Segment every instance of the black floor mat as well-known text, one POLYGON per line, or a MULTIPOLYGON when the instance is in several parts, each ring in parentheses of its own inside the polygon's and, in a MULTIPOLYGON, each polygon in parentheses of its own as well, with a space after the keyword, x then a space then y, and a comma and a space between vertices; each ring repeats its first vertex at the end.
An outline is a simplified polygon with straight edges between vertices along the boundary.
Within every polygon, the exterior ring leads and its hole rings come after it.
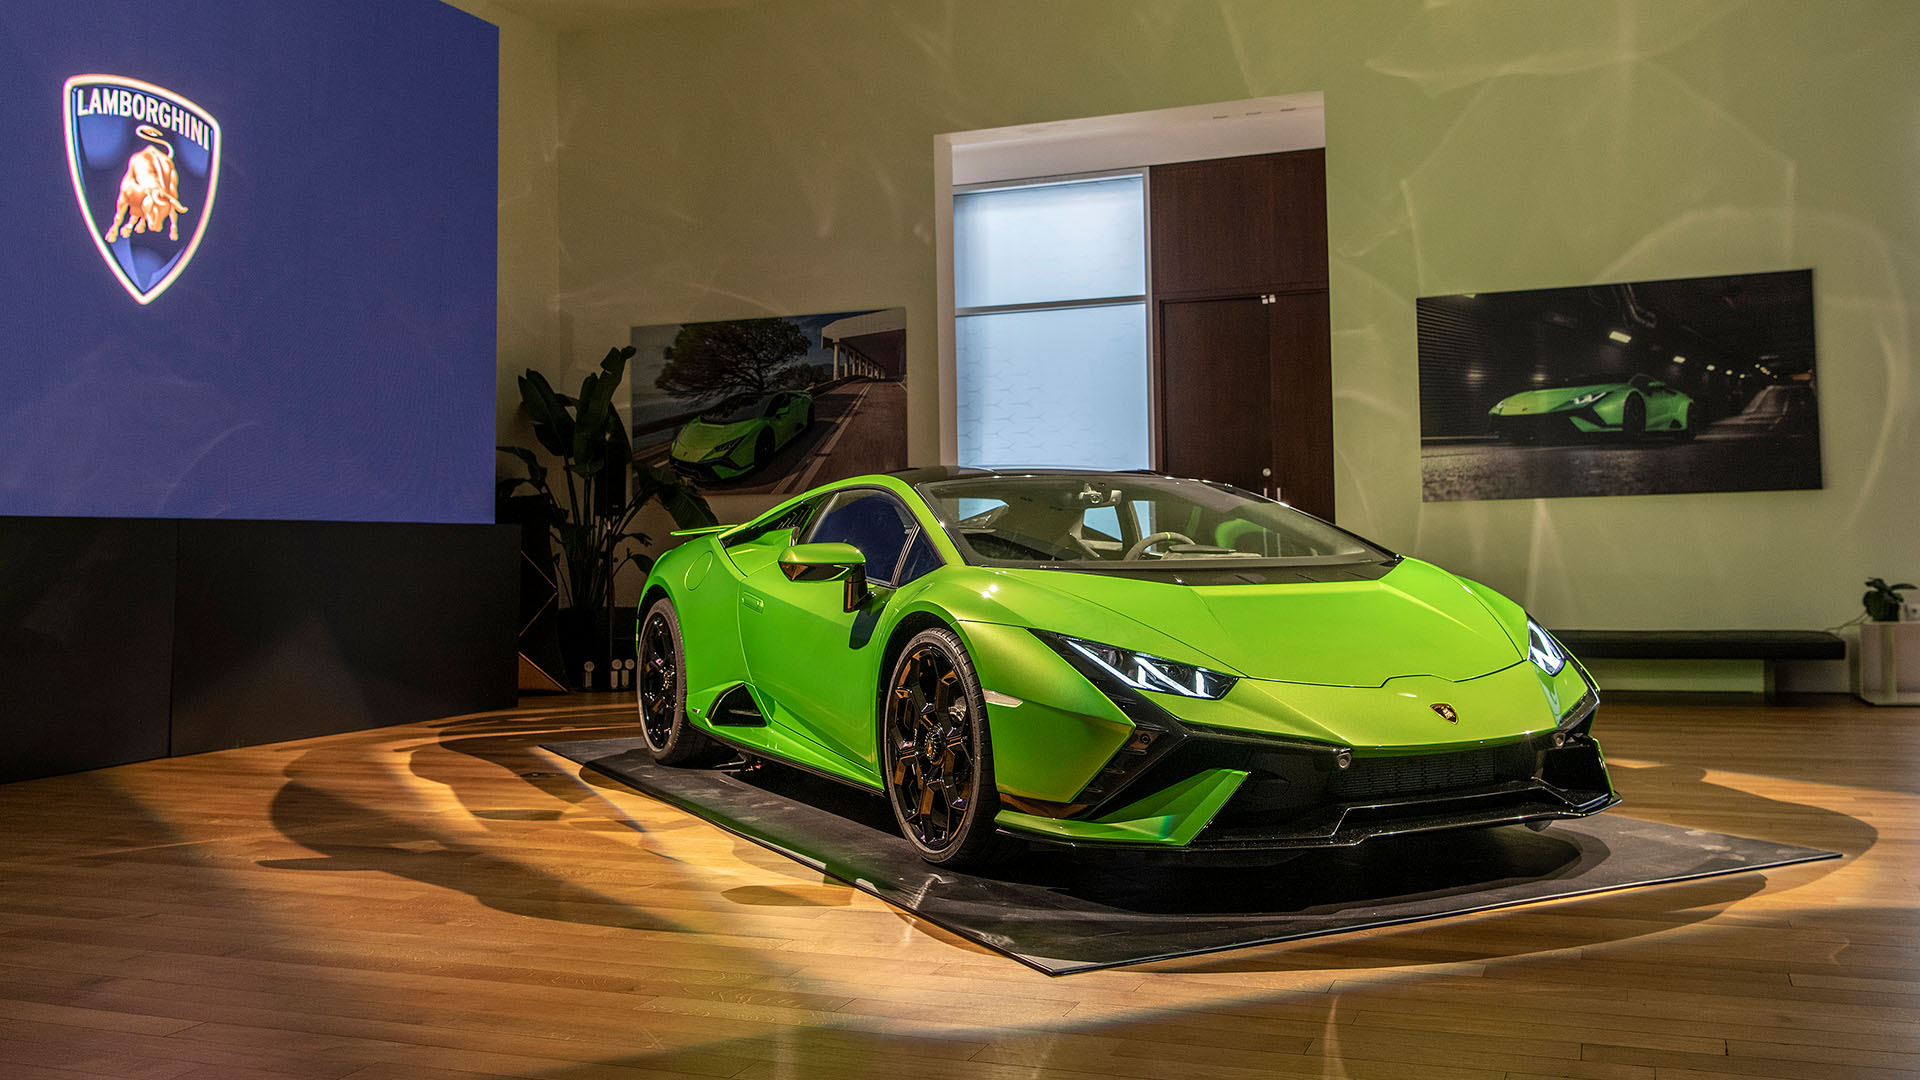
POLYGON ((1837 857, 1837 853, 1634 820, 1614 812, 1562 823, 1538 834, 1522 826, 1371 840, 1354 848, 1309 852, 1272 867, 1222 869, 1121 861, 1095 854, 1015 856, 987 877, 937 869, 923 862, 896 830, 885 800, 799 771, 772 765, 747 772, 656 766, 637 738, 550 744, 547 749, 861 889, 947 929, 1050 974, 1062 974, 1443 917, 1541 900, 1722 875, 1837 857))

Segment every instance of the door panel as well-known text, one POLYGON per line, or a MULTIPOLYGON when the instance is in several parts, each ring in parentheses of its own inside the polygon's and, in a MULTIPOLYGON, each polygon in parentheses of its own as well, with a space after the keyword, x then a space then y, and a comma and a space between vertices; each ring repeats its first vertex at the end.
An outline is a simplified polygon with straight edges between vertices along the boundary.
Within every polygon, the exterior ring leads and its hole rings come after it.
POLYGON ((1311 292, 1209 300, 1173 301, 1160 304, 1164 469, 1171 474, 1204 478, 1272 494, 1305 511, 1330 520, 1333 514, 1331 391, 1327 293, 1311 292))
POLYGON ((872 717, 877 688, 875 671, 881 644, 871 640, 873 625, 885 599, 877 595, 855 613, 844 612, 844 591, 841 581, 789 581, 777 564, 769 564, 746 577, 743 594, 759 600, 759 606, 743 605, 738 612, 741 638, 752 682, 775 707, 768 721, 859 766, 862 772, 873 772, 876 749, 872 717))
POLYGON ((1272 171, 1266 156, 1254 156, 1158 166, 1151 170, 1151 249, 1155 287, 1158 292, 1239 292, 1263 289, 1272 283, 1274 237, 1270 229, 1249 226, 1250 209, 1272 206, 1272 171))
POLYGON ((1257 492, 1269 482, 1260 473, 1272 460, 1268 306, 1253 296, 1224 299, 1169 302, 1160 305, 1162 352, 1161 403, 1165 426, 1163 470, 1173 475, 1216 480, 1257 492))
POLYGON ((1324 149, 1297 151, 1154 166, 1150 172, 1152 261, 1155 295, 1165 297, 1251 293, 1324 288, 1327 281, 1325 171, 1324 149))
POLYGON ((856 613, 844 611, 845 593, 842 581, 791 581, 775 561, 747 575, 744 587, 761 605, 742 607, 739 618, 743 645, 753 683, 808 736, 864 769, 875 768, 874 704, 877 700, 878 656, 882 649, 874 633, 900 561, 918 525, 896 498, 874 489, 853 488, 836 494, 807 528, 806 542, 850 542, 867 556, 867 574, 874 594, 856 613))
POLYGON ((1333 447, 1328 293, 1324 292, 1277 294, 1269 305, 1274 483, 1282 499, 1297 508, 1331 521, 1334 511, 1333 447))

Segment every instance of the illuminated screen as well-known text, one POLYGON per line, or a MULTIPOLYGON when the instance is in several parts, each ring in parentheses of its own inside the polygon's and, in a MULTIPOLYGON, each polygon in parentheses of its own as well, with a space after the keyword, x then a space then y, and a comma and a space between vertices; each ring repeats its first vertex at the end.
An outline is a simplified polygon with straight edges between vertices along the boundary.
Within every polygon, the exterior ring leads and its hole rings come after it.
POLYGON ((492 521, 496 291, 497 35, 493 26, 433 0, 144 0, 7 0, 0 8, 0 207, 0 515, 453 522, 492 521))

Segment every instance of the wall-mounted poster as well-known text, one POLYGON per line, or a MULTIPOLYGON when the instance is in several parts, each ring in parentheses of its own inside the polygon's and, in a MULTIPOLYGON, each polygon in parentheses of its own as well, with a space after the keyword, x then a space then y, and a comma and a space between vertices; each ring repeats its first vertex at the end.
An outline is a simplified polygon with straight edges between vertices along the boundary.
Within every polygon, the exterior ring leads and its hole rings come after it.
POLYGON ((711 493, 787 495, 833 479, 906 467, 905 308, 891 308, 810 315, 632 327, 632 439, 637 459, 674 469, 711 493))
POLYGON ((1421 298, 1417 301, 1423 500, 1440 501, 1821 488, 1816 388, 1812 271, 1793 271, 1421 298))

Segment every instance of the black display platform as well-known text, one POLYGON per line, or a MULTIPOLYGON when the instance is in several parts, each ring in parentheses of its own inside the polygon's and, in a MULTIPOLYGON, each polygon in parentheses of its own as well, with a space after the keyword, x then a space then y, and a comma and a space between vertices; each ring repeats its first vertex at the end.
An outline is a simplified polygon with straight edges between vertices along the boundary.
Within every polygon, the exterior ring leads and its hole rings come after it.
POLYGON ((638 738, 550 744, 544 749, 618 780, 1048 974, 1063 974, 1458 915, 1537 901, 1724 875, 1838 857, 1837 853, 1639 821, 1614 812, 1556 824, 1539 834, 1523 826, 1373 840, 1352 849, 1308 852, 1273 867, 1223 869, 1041 853, 1010 859, 988 877, 937 869, 921 861, 897 831, 883 799, 788 768, 686 769, 654 765, 638 738))

